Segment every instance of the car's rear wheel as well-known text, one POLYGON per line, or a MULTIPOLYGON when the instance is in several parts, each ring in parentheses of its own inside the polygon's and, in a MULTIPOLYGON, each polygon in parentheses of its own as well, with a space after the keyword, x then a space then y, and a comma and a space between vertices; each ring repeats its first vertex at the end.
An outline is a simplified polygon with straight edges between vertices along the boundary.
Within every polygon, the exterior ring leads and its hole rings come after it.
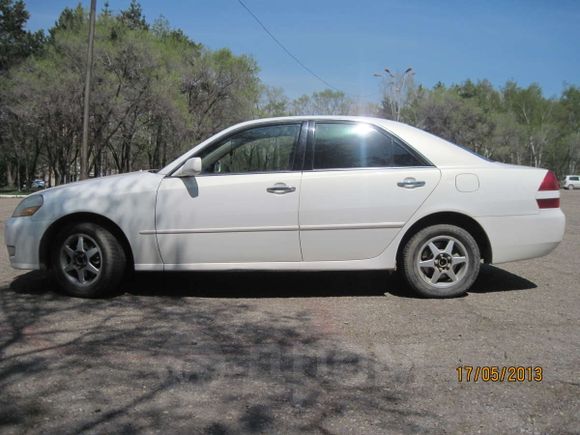
POLYGON ((574 190, 574 186, 572 185, 568 185, 567 188, 567 190, 574 190))
POLYGON ((402 275, 413 290, 422 296, 444 298, 462 295, 471 287, 479 273, 481 255, 477 243, 470 233, 457 226, 440 224, 428 227, 421 230, 409 239, 403 250, 401 262, 402 275))
POLYGON ((93 223, 76 223, 63 228, 57 235, 51 249, 52 268, 55 278, 62 289, 71 296, 93 298, 103 296, 117 289, 122 279, 126 264, 126 258, 124 250, 112 233, 105 228, 93 223))

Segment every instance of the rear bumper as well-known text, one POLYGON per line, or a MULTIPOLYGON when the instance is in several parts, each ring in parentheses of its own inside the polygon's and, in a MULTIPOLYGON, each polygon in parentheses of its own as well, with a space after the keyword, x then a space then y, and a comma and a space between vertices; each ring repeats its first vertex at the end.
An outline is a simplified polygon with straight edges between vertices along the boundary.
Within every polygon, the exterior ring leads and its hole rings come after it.
POLYGON ((492 260, 494 264, 540 257, 548 254, 556 248, 562 240, 565 232, 565 216, 560 209, 542 209, 538 214, 519 216, 486 217, 477 219, 483 227, 489 238, 492 250, 492 260))

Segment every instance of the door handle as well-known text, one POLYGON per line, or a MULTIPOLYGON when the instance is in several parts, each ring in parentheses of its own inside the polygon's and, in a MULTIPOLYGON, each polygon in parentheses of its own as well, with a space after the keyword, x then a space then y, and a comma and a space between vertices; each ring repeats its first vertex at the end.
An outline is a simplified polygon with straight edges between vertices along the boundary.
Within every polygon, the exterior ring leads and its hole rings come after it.
POLYGON ((267 188, 266 191, 269 193, 280 194, 284 194, 293 192, 297 189, 296 188, 292 186, 288 186, 287 184, 283 183, 277 183, 272 186, 267 188))
POLYGON ((414 178, 412 177, 408 177, 403 180, 397 183, 398 186, 404 188, 411 189, 415 188, 422 187, 426 184, 425 181, 418 181, 414 178))

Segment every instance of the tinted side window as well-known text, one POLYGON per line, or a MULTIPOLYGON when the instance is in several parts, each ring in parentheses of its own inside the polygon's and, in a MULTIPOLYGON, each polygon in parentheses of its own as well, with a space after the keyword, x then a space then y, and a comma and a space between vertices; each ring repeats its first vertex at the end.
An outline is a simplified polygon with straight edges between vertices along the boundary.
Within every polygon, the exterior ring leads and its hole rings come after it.
POLYGON ((202 154, 203 173, 212 173, 216 174, 231 173, 265 172, 286 171, 292 170, 296 146, 300 130, 300 124, 284 125, 259 127, 245 130, 232 136, 216 147, 212 147, 206 154, 202 154))
POLYGON ((575 176, 576 177, 570 177, 570 180, 573 181, 579 181, 580 179, 580 178, 575 176))
POLYGON ((313 165, 314 169, 366 168, 381 167, 424 166, 422 162, 412 154, 395 138, 381 132, 375 128, 366 124, 317 123, 314 141, 314 160, 313 165))

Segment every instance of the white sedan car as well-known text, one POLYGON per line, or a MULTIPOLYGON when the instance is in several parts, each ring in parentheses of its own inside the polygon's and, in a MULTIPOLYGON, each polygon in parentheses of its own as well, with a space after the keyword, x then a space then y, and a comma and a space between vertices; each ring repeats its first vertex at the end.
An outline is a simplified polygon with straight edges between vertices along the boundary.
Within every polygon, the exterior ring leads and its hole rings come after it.
POLYGON ((559 184, 552 171, 491 162, 463 148, 405 124, 374 118, 350 117, 287 117, 244 122, 218 133, 157 172, 141 172, 105 177, 61 186, 30 195, 21 202, 6 225, 5 238, 12 266, 21 269, 51 269, 63 290, 74 296, 97 297, 117 288, 125 271, 280 270, 399 270, 411 289, 426 297, 452 297, 466 292, 477 278, 481 262, 500 263, 548 255, 562 240, 566 220, 559 206, 559 184))

